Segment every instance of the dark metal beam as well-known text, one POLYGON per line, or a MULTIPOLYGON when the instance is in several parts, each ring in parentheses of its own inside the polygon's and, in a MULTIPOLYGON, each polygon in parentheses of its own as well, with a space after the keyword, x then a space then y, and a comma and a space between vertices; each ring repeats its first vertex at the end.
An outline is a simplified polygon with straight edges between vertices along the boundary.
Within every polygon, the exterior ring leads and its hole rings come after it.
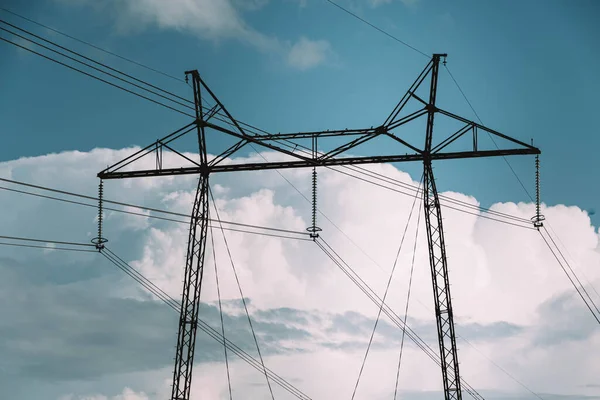
MULTIPOLYGON (((370 164, 420 161, 424 160, 424 154, 409 154, 407 155, 398 155, 363 157, 334 158, 325 160, 291 161, 218 165, 209 168, 210 173, 261 170, 299 168, 311 167, 315 166, 320 167, 355 164, 370 164)), ((114 179, 159 176, 199 174, 203 171, 198 167, 186 167, 184 168, 168 168, 160 170, 145 170, 99 173, 98 177, 102 179, 114 179)), ((513 149, 509 150, 494 150, 461 152, 441 153, 434 153, 430 155, 431 160, 444 160, 489 157, 516 155, 529 155, 538 154, 539 150, 535 149, 513 149)))

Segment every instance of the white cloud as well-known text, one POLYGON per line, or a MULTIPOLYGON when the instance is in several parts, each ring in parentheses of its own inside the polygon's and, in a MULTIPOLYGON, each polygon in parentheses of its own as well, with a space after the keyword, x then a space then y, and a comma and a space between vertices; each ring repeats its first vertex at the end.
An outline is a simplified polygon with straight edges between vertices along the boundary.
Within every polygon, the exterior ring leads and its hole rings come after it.
POLYGON ((320 40, 312 41, 302 36, 294 45, 293 44, 289 52, 287 60, 289 65, 295 68, 302 70, 310 69, 323 63, 329 58, 332 52, 330 43, 324 40, 320 40))
MULTIPOLYGON (((496 390, 523 390, 480 355, 486 355, 536 391, 574 394, 598 379, 600 364, 594 350, 600 348, 600 335, 590 316, 537 233, 447 209, 443 209, 457 331, 473 341, 478 351, 458 339, 463 376, 475 387, 496 390), (470 328, 476 324, 496 327, 489 337, 475 335, 470 328), (502 333, 502 322, 519 329, 502 333)), ((264 325, 278 318, 267 313, 287 307, 315 317, 307 321, 286 322, 292 328, 303 328, 312 335, 309 339, 289 339, 286 344, 306 351, 267 356, 267 365, 315 398, 335 398, 334 393, 348 394, 359 368, 372 318, 378 311, 311 242, 297 242, 226 231, 245 296, 251 299, 250 307, 256 322, 264 325), (351 329, 329 331, 337 317, 351 329), (350 314, 339 318, 345 311, 359 312, 353 318, 350 314)), ((379 268, 322 218, 323 237, 377 293, 383 292, 413 199, 325 170, 320 176, 319 207, 378 263, 379 268)), ((309 205, 272 171, 241 175, 214 177, 213 182, 222 188, 215 192, 222 219, 303 231, 308 224, 309 205)), ((117 213, 107 219, 105 230, 113 249, 172 295, 179 297, 189 227, 135 216, 148 225, 121 224, 117 213)), ((134 151, 97 149, 89 153, 72 152, 18 160, 0 164, 4 176, 78 192, 95 193, 97 171, 134 151)), ((2 194, 2 208, 12 213, 0 213, 3 230, 21 236, 78 240, 94 229, 94 209, 55 204, 45 200, 2 194)), ((544 213, 569 250, 578 272, 600 287, 599 237, 585 212, 578 207, 544 206, 544 213)), ((189 214, 196 178, 183 176, 106 182, 105 197, 189 214)), ((418 332, 435 344, 429 267, 423 225, 418 240, 410 316, 418 332)), ((373 349, 358 393, 365 398, 384 398, 392 391, 397 351, 373 349)), ((439 390, 439 369, 412 345, 408 347, 401 376, 403 390, 439 390)), ((404 308, 415 231, 413 219, 387 302, 401 315, 404 308)), ((207 391, 208 398, 224 397, 226 385, 223 363, 201 364, 195 370, 194 388, 207 391)), ((222 297, 230 301, 240 298, 220 232, 214 231, 222 297)), ((251 398, 267 397, 260 373, 233 361, 235 390, 257 394, 251 398)), ((212 255, 207 251, 202 302, 213 302, 217 299, 212 255)), ((134 283, 124 279, 116 284, 100 288, 103 296, 126 297, 140 292, 134 283)), ((503 203, 493 205, 491 209, 528 219, 535 212, 532 204, 503 203)), ((308 189, 310 170, 282 171, 301 190, 308 189)), ((152 391, 163 390, 170 373, 165 368, 160 381, 147 382, 142 386, 150 399, 161 398, 152 391)), ((407 174, 388 165, 369 168, 407 183, 416 184, 407 174)), ((26 261, 27 253, 2 248, 4 258, 26 261)), ((444 194, 477 205, 475 198, 457 192, 444 194)), ((15 327, 21 326, 15 310, 2 318, 15 318, 15 327)), ((385 343, 382 331, 376 335, 376 343, 385 343)), ((598 388, 586 387, 586 394, 598 394, 598 388)), ((140 167, 153 167, 151 158, 140 167)), ((84 393, 118 393, 104 390, 84 393)))
MULTIPOLYGON (((141 30, 150 27, 166 30, 174 30, 195 35, 203 39, 211 40, 216 42, 234 39, 250 45, 263 52, 279 54, 293 67, 301 70, 305 70, 323 64, 327 57, 333 55, 329 42, 322 40, 311 41, 303 37, 294 43, 289 41, 265 34, 250 26, 244 19, 239 10, 258 10, 264 8, 269 0, 173 0, 169 1, 157 0, 138 0, 132 1, 114 0, 109 3, 114 9, 111 13, 115 16, 117 28, 122 33, 141 30)), ((96 8, 98 6, 88 0, 81 0, 74 4, 86 3, 96 8)))

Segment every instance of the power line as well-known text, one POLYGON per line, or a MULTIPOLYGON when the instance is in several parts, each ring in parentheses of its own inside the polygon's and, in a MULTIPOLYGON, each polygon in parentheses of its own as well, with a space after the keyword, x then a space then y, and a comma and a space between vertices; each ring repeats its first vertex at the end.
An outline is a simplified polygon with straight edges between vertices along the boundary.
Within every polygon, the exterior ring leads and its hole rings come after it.
MULTIPOLYGON (((373 290, 356 272, 353 268, 349 266, 329 244, 320 236, 315 242, 318 246, 351 281, 378 307, 382 304, 381 299, 373 290)), ((440 356, 411 328, 407 325, 402 325, 402 319, 385 303, 383 303, 383 313, 400 329, 404 331, 409 338, 430 358, 435 362, 437 366, 441 366, 440 356)), ((484 398, 461 377, 462 382, 466 392, 470 394, 475 399, 481 400, 484 398)))
MULTIPOLYGON (((386 183, 416 192, 418 194, 420 189, 416 186, 395 179, 360 166, 340 166, 342 168, 363 174, 375 179, 380 180, 386 183)), ((528 219, 501 212, 487 208, 475 205, 443 195, 439 195, 440 200, 452 203, 493 215, 513 220, 517 222, 523 222, 529 224, 532 222, 528 219)), ((345 174, 354 178, 388 189, 390 188, 366 179, 357 177, 349 173, 345 173, 333 167, 324 167, 330 170, 345 174)), ((413 195, 399 190, 393 190, 399 193, 413 197, 413 195)), ((279 142, 283 145, 292 148, 292 146, 279 142)), ((304 149, 303 153, 308 154, 312 154, 304 149)), ((307 201, 311 201, 306 196, 302 195, 307 201)), ((465 211, 454 208, 456 210, 463 212, 465 211)), ((449 207, 445 203, 443 207, 449 207)), ((469 213, 475 215, 477 214, 469 213)))
MULTIPOLYGON (((26 41, 57 54, 77 63, 85 66, 123 82, 162 98, 189 109, 194 110, 192 106, 185 104, 137 84, 94 66, 39 43, 31 39, 4 28, 0 28, 1 30, 26 41)), ((79 53, 66 48, 51 41, 29 32, 4 21, 0 19, 0 23, 11 26, 32 36, 40 39, 57 47, 65 50, 82 58, 93 62, 106 68, 152 87, 157 87, 146 82, 131 76, 88 57, 84 56, 79 53)), ((181 98, 181 97, 159 88, 158 89, 175 97, 181 98)), ((182 98, 184 101, 189 102, 189 100, 182 98)))
MULTIPOLYGON (((592 307, 588 302, 588 301, 583 295, 579 288, 575 283, 560 260, 558 256, 553 249, 548 241, 544 236, 540 230, 540 234, 542 238, 560 266, 567 276, 569 280, 585 304, 596 321, 600 324, 600 318, 594 311, 592 307)), ((592 303, 595 308, 595 304, 592 301, 592 303)))
POLYGON ((567 267, 579 285, 598 314, 598 318, 596 315, 579 289, 579 288, 571 278, 552 248, 551 249, 550 245, 543 235, 544 240, 561 266, 561 267, 575 288, 590 310, 594 315, 600 324, 600 311, 591 297, 585 288, 568 262, 552 237, 549 233, 544 226, 544 230, 554 245, 558 253, 563 259, 567 267))
POLYGON ((151 71, 181 82, 184 83, 186 82, 182 79, 178 78, 174 76, 156 69, 109 51, 102 48, 91 43, 82 40, 70 35, 28 18, 9 10, 5 8, 0 7, 0 11, 1 10, 22 19, 56 33, 73 40, 91 47, 95 49, 118 58, 151 71))
MULTIPOLYGON (((445 204, 444 207, 468 214, 477 216, 482 218, 487 219, 506 224, 526 229, 536 229, 529 226, 521 225, 516 223, 495 218, 486 215, 475 213, 465 210, 461 209, 445 204)), ((405 192, 371 181, 367 179, 356 176, 343 171, 333 169, 336 171, 343 174, 368 183, 378 186, 382 188, 413 197, 415 195, 408 194, 405 192)))
MULTIPOLYGON (((419 197, 415 196, 401 239, 400 243, 394 263, 392 268, 390 274, 386 287, 382 300, 381 305, 379 308, 376 320, 373 327, 369 341, 361 366, 354 389, 352 396, 352 400, 354 399, 362 374, 374 336, 378 323, 380 319, 383 308, 389 289, 397 264, 399 257, 413 213, 418 198, 419 197)), ((419 209, 420 212, 420 206, 419 209)))
POLYGON ((119 89, 139 97, 147 100, 181 114, 185 115, 194 119, 194 115, 175 109, 175 108, 143 95, 101 78, 77 68, 33 50, 9 40, 2 37, 0 37, 0 40, 42 57, 48 60, 56 63, 75 71, 119 89))
MULTIPOLYGON (((408 289, 407 294, 407 298, 403 323, 405 327, 406 326, 409 308, 414 269, 416 253, 418 238, 420 223, 421 213, 421 208, 422 204, 421 202, 419 209, 413 250, 409 281, 408 289)), ((405 331, 403 330, 402 332, 400 348, 397 371, 394 394, 394 400, 396 400, 398 388, 400 371, 401 367, 404 344, 405 336, 405 331)))
POLYGON ((331 4, 342 10, 355 18, 368 25, 372 28, 376 30, 403 45, 415 51, 428 58, 430 57, 425 53, 412 46, 407 43, 376 26, 364 19, 360 17, 356 14, 343 7, 337 3, 331 0, 326 0, 331 4))
POLYGON ((95 250, 76 249, 72 248, 55 247, 51 247, 34 245, 30 245, 20 244, 14 243, 0 242, 0 245, 6 246, 10 246, 27 248, 31 248, 49 250, 58 250, 65 251, 80 252, 84 252, 97 253, 97 251, 95 250))
POLYGON ((212 248, 212 253, 213 257, 215 274, 216 284, 218 299, 219 310, 221 323, 221 333, 224 339, 223 341, 224 353, 226 368, 228 385, 229 395, 230 400, 232 400, 232 391, 230 374, 229 367, 229 363, 226 344, 225 339, 225 333, 223 313, 218 272, 217 263, 216 253, 214 241, 214 233, 212 227, 210 227, 210 231, 212 248))
MULTIPOLYGON (((44 186, 36 185, 0 177, 0 181, 33 188, 95 201, 99 201, 96 197, 52 188, 44 186)), ((259 229, 277 232, 308 236, 307 232, 284 229, 236 222, 228 221, 219 221, 225 224, 248 228, 259 229)), ((191 218, 190 214, 185 214, 127 203, 104 199, 102 202, 154 212, 183 217, 187 218, 191 218)), ((0 186, 0 190, 5 190, 28 195, 89 207, 97 208, 97 205, 95 205, 34 193, 0 186)), ((190 221, 184 221, 132 212, 130 211, 104 207, 104 209, 116 212, 158 219, 187 224, 190 221)), ((263 234, 261 233, 253 232, 242 230, 236 230, 241 232, 263 234)), ((209 222, 218 222, 213 219, 209 219, 209 222)), ((297 240, 309 240, 311 239, 299 238, 297 240)), ((231 228, 223 228, 226 230, 234 230, 231 228)), ((291 238, 286 236, 279 236, 285 238, 291 238)))
MULTIPOLYGON (((116 69, 70 49, 33 33, 3 20, 0 20, 0 22, 24 33, 34 37, 86 60, 138 82, 158 90, 164 93, 193 105, 194 103, 190 100, 168 91, 116 69)), ((22 36, 4 28, 0 28, 0 29, 37 45, 51 51, 77 62, 90 67, 98 71, 125 82, 131 83, 120 78, 75 59, 57 51, 40 44, 28 38, 22 36)), ((133 85, 181 105, 189 108, 193 110, 192 106, 180 103, 176 101, 163 96, 138 85, 132 84, 133 85)))
POLYGON ((95 247, 93 244, 76 242, 59 241, 51 240, 38 239, 19 237, 10 236, 6 236, 2 235, 0 239, 8 239, 13 240, 24 241, 44 243, 58 244, 75 246, 88 247, 95 247))
MULTIPOLYGON (((550 224, 547 224, 550 229, 558 241, 562 246, 573 262, 575 260, 574 258, 567 248, 558 235, 554 230, 550 224)), ((588 284, 593 290, 596 294, 599 300, 600 300, 600 294, 594 286, 583 270, 580 271, 584 277, 587 281, 588 284)), ((565 257, 565 261, 568 262, 568 261, 565 257)), ((558 250, 558 248, 560 247, 556 246, 558 250)), ((550 234, 549 237, 551 237, 550 234)))
MULTIPOLYGON (((296 397, 305 400, 310 400, 310 397, 306 395, 289 383, 279 375, 267 368, 262 368, 258 360, 257 360, 230 340, 224 337, 216 330, 200 318, 198 320, 198 327, 221 344, 225 342, 228 349, 254 368, 263 373, 265 369, 273 381, 296 397)), ((124 261, 114 253, 105 247, 106 252, 102 251, 101 254, 103 255, 116 266, 137 282, 176 312, 179 313, 180 303, 174 299, 152 282, 124 261)))
POLYGON ((554 245, 558 252, 565 262, 565 263, 579 284, 582 289, 589 299, 598 313, 598 315, 600 315, 600 311, 587 291, 585 287, 582 283, 564 255, 550 234, 544 226, 544 230, 546 231, 546 233, 554 245))
MULTIPOLYGON (((270 382, 264 365, 264 361, 261 353, 259 344, 253 326, 252 322, 243 293, 237 272, 235 266, 228 242, 224 230, 221 229, 222 235, 231 264, 244 308, 257 350, 261 364, 263 368, 266 380, 268 387, 272 400, 274 400, 274 396, 270 382)), ((219 212, 210 187, 209 185, 208 189, 216 215, 218 222, 220 220, 219 212)))
MULTIPOLYGON (((269 233, 252 231, 243 229, 229 228, 224 227, 223 229, 230 231, 258 235, 262 236, 303 241, 312 241, 310 238, 298 236, 297 237, 279 234, 275 234, 269 233)), ((103 207, 104 210, 148 218, 178 223, 188 225, 190 221, 186 221, 175 219, 140 213, 108 207, 103 207)), ((92 208, 97 209, 97 205, 95 205, 54 197, 7 188, 0 186, 0 190, 5 190, 53 200, 77 205, 86 206, 92 208)), ((262 227, 256 226, 255 229, 278 230, 277 228, 262 227)), ((290 233, 294 233, 298 235, 307 236, 306 232, 298 232, 290 231, 290 233)), ((213 225, 209 223, 209 227, 213 227, 213 225)), ((232 223, 230 224, 239 225, 236 223, 232 223)), ((223 221, 224 224, 229 222, 223 221)))

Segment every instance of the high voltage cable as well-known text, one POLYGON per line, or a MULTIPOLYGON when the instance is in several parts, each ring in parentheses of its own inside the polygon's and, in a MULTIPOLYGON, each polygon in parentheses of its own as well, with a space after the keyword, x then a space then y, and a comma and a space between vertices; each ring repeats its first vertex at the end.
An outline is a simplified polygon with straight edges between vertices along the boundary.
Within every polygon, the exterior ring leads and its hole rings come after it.
MULTIPOLYGON (((319 237, 315 242, 318 246, 367 297, 378 307, 382 304, 381 299, 371 288, 335 251, 326 241, 319 237)), ((427 355, 435 362, 437 366, 441 366, 440 356, 411 328, 407 325, 402 325, 402 320, 385 302, 383 312, 399 329, 404 331, 409 338, 427 355)), ((482 400, 484 398, 461 377, 461 381, 464 387, 466 392, 470 394, 474 399, 482 400)))
POLYGON ((223 341, 224 353, 226 368, 228 385, 229 395, 230 400, 232 400, 232 391, 230 373, 229 367, 229 363, 225 338, 225 332, 222 305, 219 280, 218 273, 216 253, 214 241, 214 233, 212 227, 210 227, 211 242, 214 265, 216 284, 218 299, 219 310, 221 323, 221 333, 224 339, 223 341))
MULTIPOLYGON (((97 197, 51 188, 8 179, 0 177, 0 181, 52 192, 86 199, 91 200, 98 201, 97 197)), ((185 214, 127 203, 114 201, 113 200, 103 199, 103 202, 128 207, 182 217, 191 218, 190 214, 185 214)), ((221 222, 225 224, 250 228, 267 230, 284 233, 295 234, 305 236, 310 235, 305 232, 263 226, 222 220, 221 222)), ((93 205, 81 202, 77 202, 70 200, 23 191, 15 189, 2 187, 0 185, 0 190, 5 190, 33 196, 85 206, 97 208, 97 205, 93 205)), ((183 221, 155 216, 136 213, 130 211, 104 207, 107 210, 151 218, 153 218, 182 223, 189 223, 189 221, 183 221)), ((239 230, 241 232, 263 234, 261 233, 239 230)), ((215 220, 209 218, 209 222, 218 222, 215 220)), ((298 240, 311 240, 307 239, 298 238, 298 240)), ((231 228, 223 228, 227 230, 234 230, 231 228)))
MULTIPOLYGON (((228 339, 223 337, 220 333, 205 322, 199 318, 198 321, 198 327, 221 344, 226 342, 228 349, 245 361, 254 368, 263 373, 265 369, 273 381, 296 397, 305 400, 310 400, 310 398, 277 374, 267 368, 263 369, 257 360, 228 339)), ((105 248, 109 253, 101 252, 107 259, 124 272, 166 304, 177 313, 179 313, 180 303, 165 292, 115 254, 106 247, 105 248)))
MULTIPOLYGON (((355 396, 362 374, 372 343, 376 330, 379 321, 381 316, 382 310, 386 300, 389 289, 397 264, 397 263, 408 229, 418 197, 415 196, 401 239, 393 266, 391 270, 384 294, 382 298, 381 306, 379 308, 376 320, 374 324, 368 344, 361 366, 356 382, 353 393, 351 399, 353 400, 355 396)), ((419 207, 419 213, 421 208, 419 207)))
MULTIPOLYGON (((341 168, 355 171, 373 178, 381 180, 387 183, 402 187, 414 191, 418 193, 420 189, 417 186, 409 184, 359 166, 341 166, 341 168)), ((504 213, 487 208, 475 205, 443 195, 437 196, 442 200, 469 208, 472 208, 483 212, 513 220, 529 224, 532 222, 528 219, 504 213)), ((363 178, 359 178, 354 175, 347 173, 344 174, 384 188, 389 189, 389 188, 363 178)), ((337 172, 344 173, 333 167, 324 167, 337 172)), ((400 191, 396 192, 407 195, 412 197, 414 195, 400 191)), ((288 149, 292 147, 291 145, 287 145, 288 149)), ((308 150, 302 152, 309 154, 308 150)), ((459 211, 463 211, 455 208, 453 208, 459 211)), ((307 200, 309 199, 304 196, 307 200)))
POLYGON ((34 24, 78 42, 86 45, 110 55, 116 57, 133 64, 170 78, 176 80, 185 84, 184 80, 156 69, 122 56, 104 49, 91 43, 82 40, 65 33, 33 20, 9 10, 5 8, 0 7, 0 11, 1 10, 34 24))
MULTIPOLYGON (((372 289, 339 255, 326 241, 320 237, 316 242, 319 247, 353 282, 378 308, 381 304, 381 299, 372 289), (323 241, 324 245, 319 242, 323 241)), ((385 302, 383 313, 387 315, 393 323, 406 333, 407 336, 438 365, 441 366, 440 357, 414 330, 407 325, 402 325, 402 320, 385 302)), ((467 392, 477 399, 483 399, 462 377, 461 380, 467 392)))
POLYGON ((430 57, 425 53, 414 47, 402 40, 398 38, 383 30, 364 19, 360 17, 356 14, 343 7, 337 3, 331 0, 325 0, 328 2, 342 10, 355 18, 368 25, 374 29, 396 41, 401 44, 415 51, 428 58, 430 57))
MULTIPOLYGON (((5 21, 0 20, 0 23, 2 23, 54 46, 92 62, 105 68, 134 80, 155 89, 193 105, 194 103, 190 100, 168 91, 142 80, 95 60, 80 53, 69 49, 50 40, 44 38, 29 31, 5 21)), ((64 56, 75 61, 91 67, 91 66, 80 61, 69 57, 57 51, 44 46, 32 40, 5 29, 4 28, 0 28, 2 30, 12 34, 56 53, 64 56)), ((164 97, 166 99, 177 103, 193 110, 194 107, 180 103, 171 99, 164 97)), ((118 79, 122 79, 109 74, 104 71, 96 69, 99 71, 107 74, 118 79)), ((162 96, 147 89, 140 87, 141 88, 157 95, 162 96)))
MULTIPOLYGON (((600 311, 587 292, 575 274, 566 260, 565 259, 565 263, 571 271, 581 286, 584 292, 589 298, 589 302, 582 293, 567 271, 567 270, 554 250, 548 241, 544 236, 540 229, 540 235, 543 239, 547 246, 550 250, 558 263, 567 276, 569 280, 597 322, 600 324, 600 311), (593 306, 598 313, 598 316, 592 307, 593 306), (591 303, 592 305, 588 304, 591 303)), ((548 232, 544 229, 552 241, 554 244, 554 242, 548 232)), ((560 254, 560 249, 557 248, 557 249, 560 254)))
MULTIPOLYGON (((476 213, 461 209, 445 204, 442 207, 451 209, 468 214, 502 223, 526 229, 535 229, 535 228, 508 221, 502 220, 485 215, 476 213)), ((366 182, 380 187, 391 191, 410 196, 413 197, 416 195, 411 194, 380 184, 376 182, 370 181, 367 179, 356 176, 343 171, 334 169, 336 171, 340 173, 366 182)))
MULTIPOLYGON (((222 229, 230 231, 258 235, 262 236, 303 241, 312 241, 312 239, 298 236, 298 237, 276 234, 246 230, 242 229, 230 228, 225 227, 222 229)), ((175 219, 140 213, 107 207, 103 207, 103 209, 115 212, 154 219, 178 223, 188 225, 190 221, 184 221, 175 219)), ((5 190, 53 200, 79 205, 97 209, 97 205, 74 201, 23 191, 2 187, 0 185, 0 190, 5 190)), ((274 230, 278 230, 277 228, 259 227, 257 225, 256 229, 274 230)), ((290 233, 297 233, 295 234, 306 236, 306 232, 296 232, 290 231, 290 233)), ((213 225, 209 223, 209 227, 213 227, 213 225)), ((235 222, 231 224, 237 225, 235 222)), ((227 223, 224 220, 223 223, 227 223)))
POLYGON ((587 291, 585 287, 577 276, 575 272, 570 265, 568 261, 550 234, 544 226, 543 228, 560 255, 563 259, 568 268, 575 277, 575 278, 586 295, 594 307, 599 316, 600 316, 600 311, 587 291))
POLYGON ((0 245, 5 246, 10 246, 27 248, 31 248, 49 250, 59 250, 63 251, 82 252, 86 252, 97 253, 97 251, 95 250, 90 250, 70 248, 58 247, 52 247, 33 245, 20 244, 14 243, 0 242, 0 245))
POLYGON ((33 50, 9 40, 2 37, 0 37, 0 40, 42 57, 48 60, 56 63, 95 79, 114 87, 147 100, 181 114, 185 115, 189 117, 194 118, 192 114, 180 111, 175 108, 143 95, 111 82, 79 69, 60 61, 33 50))
MULTIPOLYGON (((575 259, 571 254, 568 249, 554 230, 550 224, 548 224, 549 227, 552 232, 558 241, 562 246, 571 259, 574 261, 575 259)), ((600 301, 600 294, 587 276, 583 270, 580 271, 584 277, 591 288, 593 289, 597 296, 600 301)), ((564 260, 568 262, 566 258, 564 260)), ((557 248, 558 250, 558 245, 557 248)))
MULTIPOLYGON (((243 293, 237 272, 235 266, 228 242, 225 233, 225 231, 221 229, 222 235, 231 264, 244 308, 253 337, 259 357, 265 376, 268 387, 272 400, 274 400, 274 396, 270 382, 265 367, 264 362, 258 341, 253 326, 252 322, 243 293)), ((217 220, 220 221, 219 212, 211 190, 210 185, 209 184, 208 190, 212 203, 214 209, 216 214, 217 220)), ((223 226, 220 224, 221 228, 223 226)))
POLYGON ((76 242, 59 241, 28 238, 21 237, 7 236, 2 235, 1 234, 0 239, 6 239, 22 241, 36 242, 43 243, 47 243, 67 245, 75 246, 88 247, 95 247, 93 244, 76 242))
MULTIPOLYGON (((407 295, 404 318, 403 322, 404 326, 406 326, 410 301, 412 284, 413 280, 413 276, 416 254, 421 215, 421 210, 422 202, 419 207, 418 216, 412 258, 411 265, 407 295)), ((395 386, 394 392, 394 396, 393 400, 396 400, 398 388, 400 372, 402 362, 402 358, 404 346, 405 334, 404 329, 402 332, 400 348, 397 370, 395 386)))

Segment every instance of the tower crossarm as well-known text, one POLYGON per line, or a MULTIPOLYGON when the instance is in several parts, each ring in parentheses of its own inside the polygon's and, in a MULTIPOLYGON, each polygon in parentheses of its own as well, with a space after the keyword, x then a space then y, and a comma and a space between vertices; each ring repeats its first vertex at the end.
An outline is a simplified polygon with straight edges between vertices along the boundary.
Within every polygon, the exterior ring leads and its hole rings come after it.
MULTIPOLYGON (((310 159, 306 161, 297 160, 254 163, 228 164, 215 165, 209 168, 210 173, 261 170, 318 167, 348 165, 390 163, 414 161, 423 161, 426 157, 421 153, 396 155, 334 158, 328 159, 310 159)), ((191 167, 140 170, 134 171, 102 172, 97 175, 102 179, 114 179, 144 177, 198 174, 202 173, 202 167, 191 167)), ((442 160, 520 155, 528 155, 539 154, 539 149, 523 149, 493 150, 458 152, 431 153, 429 160, 442 160)))

